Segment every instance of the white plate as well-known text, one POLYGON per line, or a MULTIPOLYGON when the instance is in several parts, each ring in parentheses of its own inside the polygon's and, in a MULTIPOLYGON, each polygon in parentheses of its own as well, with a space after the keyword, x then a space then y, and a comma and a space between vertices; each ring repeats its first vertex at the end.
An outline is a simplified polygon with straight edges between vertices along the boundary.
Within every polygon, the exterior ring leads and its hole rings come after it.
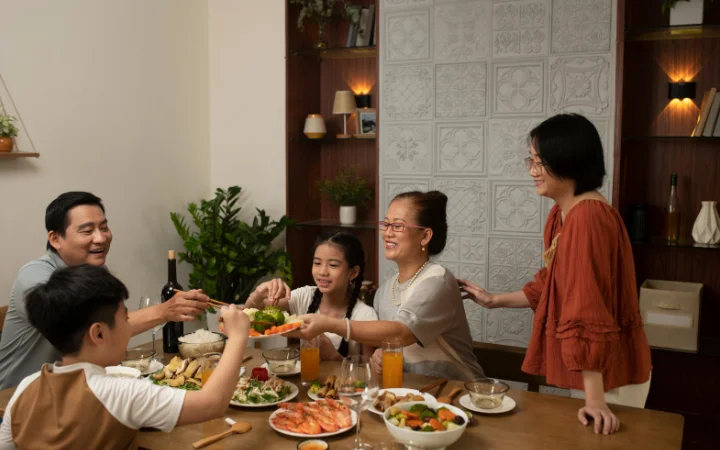
POLYGON ((291 376, 295 375, 300 374, 301 370, 301 363, 299 359, 296 362, 294 370, 290 372, 278 372, 270 371, 269 367, 267 362, 265 363, 261 366, 260 367, 267 369, 270 374, 273 374, 277 376, 291 376))
POLYGON ((298 395, 299 391, 298 387, 295 384, 285 381, 284 384, 290 387, 291 390, 288 396, 277 401, 272 403, 255 404, 247 403, 240 403, 231 399, 230 404, 234 406, 252 408, 262 408, 267 407, 274 406, 280 403, 292 400, 298 395))
POLYGON ((466 394, 459 398, 459 402, 461 406, 472 411, 480 413, 489 414, 499 414, 511 411, 516 407, 516 403, 513 399, 506 395, 505 396, 502 403, 499 407, 491 409, 486 409, 480 408, 473 404, 469 394, 466 394))
MULTIPOLYGON (((378 392, 378 397, 380 397, 384 392, 388 391, 394 394, 398 397, 402 397, 408 394, 414 394, 423 396, 425 401, 431 402, 435 402, 436 398, 430 394, 426 393, 422 393, 416 389, 400 388, 393 388, 389 389, 383 389, 378 392)), ((374 401, 367 410, 375 414, 382 416, 384 413, 378 410, 374 406, 374 401)))
POLYGON ((350 430, 356 426, 357 422, 357 415, 355 411, 351 409, 351 416, 352 426, 333 432, 310 435, 308 434, 295 433, 277 428, 272 422, 273 417, 279 413, 287 410, 280 408, 272 413, 269 418, 268 421, 271 428, 280 433, 290 436, 304 438, 320 438, 338 435, 350 430))
POLYGON ((145 372, 142 373, 142 376, 145 376, 153 374, 163 369, 164 365, 159 361, 153 359, 150 364, 148 368, 145 372))
POLYGON ((107 375, 121 377, 136 378, 140 378, 141 372, 137 369, 129 367, 121 366, 110 366, 105 368, 105 372, 107 375))

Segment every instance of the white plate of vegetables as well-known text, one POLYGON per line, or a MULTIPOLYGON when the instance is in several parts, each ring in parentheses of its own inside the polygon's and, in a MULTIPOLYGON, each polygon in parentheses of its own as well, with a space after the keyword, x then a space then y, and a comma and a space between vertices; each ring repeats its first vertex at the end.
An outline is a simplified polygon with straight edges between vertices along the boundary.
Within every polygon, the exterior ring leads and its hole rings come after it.
POLYGON ((298 387, 294 384, 280 379, 274 376, 267 376, 267 370, 264 371, 265 376, 257 377, 258 371, 254 368, 253 373, 254 377, 241 377, 239 380, 232 398, 230 404, 236 406, 253 408, 257 408, 273 406, 283 402, 291 400, 297 396, 299 392, 298 387))

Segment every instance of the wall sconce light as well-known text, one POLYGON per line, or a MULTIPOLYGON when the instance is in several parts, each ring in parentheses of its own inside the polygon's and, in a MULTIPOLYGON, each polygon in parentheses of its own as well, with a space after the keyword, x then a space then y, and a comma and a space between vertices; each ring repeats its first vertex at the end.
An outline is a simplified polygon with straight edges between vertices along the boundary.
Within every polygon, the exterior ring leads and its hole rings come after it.
POLYGON ((681 100, 687 98, 694 99, 696 95, 696 82, 679 82, 677 83, 669 83, 668 94, 668 99, 672 100, 677 99, 681 100))
POLYGON ((370 108, 371 104, 371 98, 370 94, 358 94, 360 95, 355 95, 355 99, 357 107, 360 108, 370 108))

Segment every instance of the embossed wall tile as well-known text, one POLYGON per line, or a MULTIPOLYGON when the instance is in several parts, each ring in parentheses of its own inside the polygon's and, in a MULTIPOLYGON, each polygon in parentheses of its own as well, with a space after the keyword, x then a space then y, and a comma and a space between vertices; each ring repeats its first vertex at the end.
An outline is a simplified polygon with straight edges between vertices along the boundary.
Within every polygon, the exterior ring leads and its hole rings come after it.
POLYGON ((386 50, 386 59, 388 63, 404 62, 425 61, 430 59, 430 21, 429 10, 409 10, 389 13, 386 16, 386 40, 384 46, 386 50))
POLYGON ((431 258, 442 264, 442 263, 447 262, 456 262, 460 260, 460 247, 461 237, 454 235, 448 235, 446 243, 444 250, 440 254, 436 256, 431 258))
POLYGON ((610 102, 611 76, 609 56, 575 56, 571 57, 550 58, 550 76, 549 106, 552 113, 570 112, 585 115, 600 115, 605 116, 611 113, 610 102))
POLYGON ((495 63, 493 67, 492 112, 498 115, 513 115, 544 114, 544 94, 545 78, 544 61, 526 61, 517 63, 495 63))
POLYGON ((529 309, 519 309, 499 308, 490 310, 486 313, 486 338, 488 342, 505 345, 509 345, 523 347, 527 347, 531 334, 532 328, 533 312, 529 309))
POLYGON ((470 300, 463 301, 468 323, 473 341, 480 342, 484 340, 485 309, 470 300))
POLYGON ((475 2, 444 4, 436 5, 434 12, 434 50, 436 62, 464 62, 487 58, 489 54, 489 35, 488 31, 490 19, 491 3, 487 2, 473 1, 475 2))
POLYGON ((509 118, 505 119, 490 119, 489 124, 489 173, 491 177, 529 180, 529 175, 525 165, 525 159, 528 155, 528 136, 530 131, 543 120, 539 119, 522 119, 509 118))
POLYGON ((541 233, 543 224, 541 220, 541 197, 537 194, 534 184, 502 181, 492 181, 491 186, 492 210, 492 223, 491 232, 508 233, 541 233))
POLYGON ((383 217, 392 199, 397 195, 404 192, 413 191, 418 190, 416 191, 426 192, 430 190, 430 180, 426 178, 391 178, 385 177, 383 181, 383 187, 382 191, 383 195, 383 203, 379 205, 379 216, 383 217))
POLYGON ((468 280, 481 286, 486 286, 486 266, 483 264, 473 264, 459 263, 459 266, 456 272, 453 272, 456 278, 468 280))
POLYGON ((463 174, 484 175, 486 171, 485 131, 486 127, 486 122, 474 122, 470 123, 438 123, 436 130, 436 174, 463 174))
POLYGON ((541 268, 542 260, 542 239, 536 239, 504 238, 502 237, 489 237, 489 262, 491 266, 506 266, 511 267, 522 266, 532 268, 536 270, 541 268))
POLYGON ((421 174, 430 174, 432 167, 432 127, 430 123, 419 123, 415 124, 407 123, 398 124, 394 123, 384 126, 381 135, 381 146, 380 151, 383 163, 383 172, 390 174, 406 174, 410 175, 421 174))
POLYGON ((391 121, 402 120, 415 120, 432 119, 434 107, 433 78, 433 69, 431 65, 422 65, 420 66, 396 66, 386 67, 383 71, 383 81, 382 85, 383 105, 381 109, 381 117, 391 121))
POLYGON ((447 217, 450 232, 455 233, 484 234, 487 232, 488 205, 487 186, 487 181, 479 179, 442 179, 434 180, 435 188, 448 196, 447 217))
POLYGON ((533 280, 534 275, 537 273, 538 269, 523 267, 490 266, 489 277, 490 277, 489 286, 489 290, 493 292, 511 292, 521 290, 528 282, 533 280))
POLYGON ((492 57, 531 57, 548 55, 550 46, 550 13, 551 9, 550 0, 531 0, 527 1, 498 2, 493 4, 493 28, 492 57))
POLYGON ((554 0, 552 18, 552 53, 589 52, 608 52, 610 48, 610 42, 612 11, 612 0, 554 0))
POLYGON ((488 258, 487 246, 487 242, 485 238, 469 237, 464 236, 460 238, 460 243, 459 247, 460 253, 460 261, 464 262, 485 264, 488 258))
POLYGON ((400 7, 428 6, 431 5, 433 0, 384 0, 385 6, 389 8, 400 7))
POLYGON ((486 115, 487 73, 487 64, 483 62, 476 63, 464 63, 436 65, 435 70, 435 117, 440 118, 469 117, 482 117, 486 115))

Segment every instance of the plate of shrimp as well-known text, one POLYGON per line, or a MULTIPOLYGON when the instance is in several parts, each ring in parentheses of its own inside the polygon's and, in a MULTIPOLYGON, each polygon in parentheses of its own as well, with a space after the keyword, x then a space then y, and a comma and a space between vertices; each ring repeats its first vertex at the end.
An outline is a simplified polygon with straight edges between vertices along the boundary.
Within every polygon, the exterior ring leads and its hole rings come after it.
POLYGON ((279 404, 279 409, 272 413, 269 419, 270 427, 280 433, 295 437, 305 437, 310 435, 316 437, 325 437, 337 435, 347 431, 357 424, 357 414, 342 402, 331 399, 325 399, 314 402, 294 403, 283 402, 279 404))

